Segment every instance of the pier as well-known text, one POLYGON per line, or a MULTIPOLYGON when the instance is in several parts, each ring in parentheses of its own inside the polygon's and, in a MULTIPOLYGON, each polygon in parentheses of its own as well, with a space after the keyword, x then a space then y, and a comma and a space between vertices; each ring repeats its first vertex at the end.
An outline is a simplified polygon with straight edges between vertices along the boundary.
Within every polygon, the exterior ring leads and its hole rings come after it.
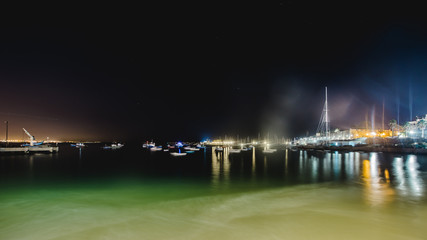
POLYGON ((28 153, 45 152, 49 152, 51 153, 60 151, 58 146, 36 146, 34 147, 1 147, 0 149, 0 153, 28 153))

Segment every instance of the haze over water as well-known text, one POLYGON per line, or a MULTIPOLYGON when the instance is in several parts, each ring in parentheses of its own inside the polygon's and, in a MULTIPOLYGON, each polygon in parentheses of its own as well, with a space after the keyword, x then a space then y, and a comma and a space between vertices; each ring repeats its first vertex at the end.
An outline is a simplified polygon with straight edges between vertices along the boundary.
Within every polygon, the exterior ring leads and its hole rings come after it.
POLYGON ((59 154, 41 154, 14 156, 0 156, 0 239, 364 239, 425 239, 427 232, 425 225, 427 218, 427 155, 399 155, 379 153, 296 151, 279 150, 275 153, 265 154, 259 149, 238 154, 217 154, 209 148, 183 157, 172 157, 166 152, 150 152, 139 147, 126 146, 119 150, 102 150, 100 145, 93 144, 81 150, 62 144, 59 154))

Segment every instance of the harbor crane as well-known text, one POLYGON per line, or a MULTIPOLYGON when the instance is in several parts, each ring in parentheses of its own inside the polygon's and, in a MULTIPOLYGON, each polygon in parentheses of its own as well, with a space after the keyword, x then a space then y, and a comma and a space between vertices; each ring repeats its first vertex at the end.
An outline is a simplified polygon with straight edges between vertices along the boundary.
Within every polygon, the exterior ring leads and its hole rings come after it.
POLYGON ((30 145, 28 146, 34 146, 43 144, 43 141, 39 143, 36 142, 35 137, 28 132, 24 127, 23 130, 29 137, 30 139, 30 145))

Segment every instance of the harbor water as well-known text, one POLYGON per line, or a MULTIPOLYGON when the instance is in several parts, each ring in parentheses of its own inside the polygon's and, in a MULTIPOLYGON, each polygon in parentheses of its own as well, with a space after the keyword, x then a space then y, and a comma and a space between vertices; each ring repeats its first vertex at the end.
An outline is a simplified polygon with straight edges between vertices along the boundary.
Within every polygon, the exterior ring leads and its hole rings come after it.
POLYGON ((128 146, 115 150, 103 150, 102 145, 90 144, 84 148, 74 148, 68 145, 60 145, 59 153, 38 153, 26 155, 0 155, 0 239, 44 239, 252 239, 427 239, 427 155, 404 155, 383 153, 303 151, 279 150, 273 153, 264 153, 259 149, 238 153, 217 153, 210 148, 200 150, 182 157, 173 157, 167 152, 152 152, 139 146, 128 146))

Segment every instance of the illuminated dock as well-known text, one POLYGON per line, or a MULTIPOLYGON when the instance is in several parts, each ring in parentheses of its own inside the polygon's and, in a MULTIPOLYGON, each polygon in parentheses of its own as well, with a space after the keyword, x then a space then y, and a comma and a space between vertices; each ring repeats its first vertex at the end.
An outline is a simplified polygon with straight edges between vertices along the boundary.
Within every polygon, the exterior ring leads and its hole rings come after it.
POLYGON ((0 153, 29 153, 42 152, 46 152, 51 153, 60 151, 58 146, 35 146, 29 147, 31 146, 27 147, 4 147, 0 148, 0 153))

